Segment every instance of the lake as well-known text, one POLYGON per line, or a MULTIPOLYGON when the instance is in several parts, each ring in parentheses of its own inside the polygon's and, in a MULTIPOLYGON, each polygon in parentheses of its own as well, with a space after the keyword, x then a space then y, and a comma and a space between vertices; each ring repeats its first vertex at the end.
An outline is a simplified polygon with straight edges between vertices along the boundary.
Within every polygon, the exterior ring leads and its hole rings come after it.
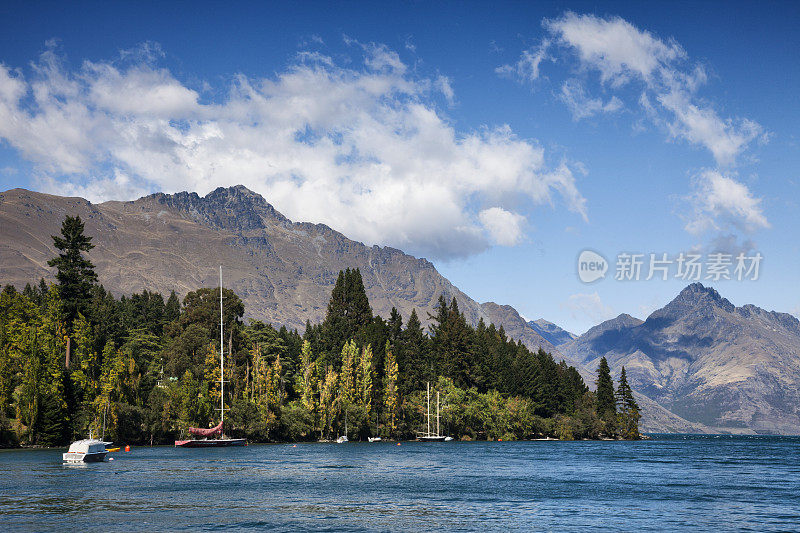
POLYGON ((630 530, 795 530, 800 528, 800 437, 666 436, 638 442, 495 442, 302 444, 251 445, 244 448, 211 449, 135 448, 130 453, 110 453, 111 462, 66 467, 61 462, 61 450, 0 450, 0 521, 3 530, 161 531, 166 530, 411 530, 485 530, 489 529, 580 530, 599 527, 630 530))

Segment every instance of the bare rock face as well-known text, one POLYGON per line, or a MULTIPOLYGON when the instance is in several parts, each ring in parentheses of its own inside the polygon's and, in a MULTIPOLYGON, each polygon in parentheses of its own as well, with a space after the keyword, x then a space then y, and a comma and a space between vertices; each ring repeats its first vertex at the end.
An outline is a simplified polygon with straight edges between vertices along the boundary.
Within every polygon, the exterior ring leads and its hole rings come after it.
POLYGON ((669 304, 653 313, 643 322, 624 315, 599 325, 570 343, 560 346, 562 352, 594 369, 600 357, 605 356, 615 372, 625 365, 632 387, 686 420, 715 428, 736 431, 754 430, 760 433, 800 433, 800 322, 791 315, 766 311, 752 305, 736 307, 712 288, 696 283, 687 287, 669 304))

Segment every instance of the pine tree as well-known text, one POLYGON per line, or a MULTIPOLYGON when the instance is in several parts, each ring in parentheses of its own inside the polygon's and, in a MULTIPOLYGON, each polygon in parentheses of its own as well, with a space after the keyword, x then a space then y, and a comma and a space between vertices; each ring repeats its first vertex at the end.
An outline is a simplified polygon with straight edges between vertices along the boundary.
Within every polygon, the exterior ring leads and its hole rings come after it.
POLYGON ((356 338, 359 331, 371 323, 373 316, 365 290, 359 269, 348 269, 340 271, 337 281, 332 291, 325 320, 321 326, 322 331, 321 336, 322 347, 325 352, 326 364, 331 363, 338 367, 340 361, 336 360, 344 343, 356 338))
POLYGON ((392 307, 389 320, 387 321, 387 325, 389 332, 389 339, 392 343, 396 345, 399 341, 402 333, 402 317, 395 307, 392 307))
POLYGON ((59 283, 61 303, 61 308, 70 331, 74 320, 80 312, 88 317, 88 306, 92 284, 98 280, 94 270, 94 265, 87 259, 83 257, 81 252, 87 252, 95 247, 91 242, 92 238, 84 234, 84 224, 81 220, 80 216, 72 217, 68 215, 62 223, 61 236, 52 236, 55 246, 59 251, 59 256, 48 261, 48 265, 57 268, 56 277, 59 283))
POLYGON ((404 370, 399 379, 399 387, 401 396, 405 397, 413 391, 422 388, 425 382, 433 380, 433 364, 430 357, 429 344, 415 309, 413 309, 406 327, 401 336, 400 348, 397 355, 398 366, 404 370))
POLYGON ((618 386, 616 394, 616 403, 618 411, 618 424, 620 435, 624 438, 634 440, 639 438, 638 424, 640 417, 640 413, 638 405, 635 400, 632 390, 627 381, 626 372, 623 365, 621 372, 618 386))
POLYGON ((165 326, 173 322, 179 318, 181 309, 180 302, 174 290, 170 294, 170 295, 165 305, 164 312, 164 324, 165 326))
POLYGON ((613 435, 615 431, 616 413, 616 404, 614 392, 614 385, 610 374, 610 370, 606 358, 602 357, 597 371, 599 375, 596 382, 597 388, 596 399, 596 410, 597 414, 606 424, 606 434, 613 435))

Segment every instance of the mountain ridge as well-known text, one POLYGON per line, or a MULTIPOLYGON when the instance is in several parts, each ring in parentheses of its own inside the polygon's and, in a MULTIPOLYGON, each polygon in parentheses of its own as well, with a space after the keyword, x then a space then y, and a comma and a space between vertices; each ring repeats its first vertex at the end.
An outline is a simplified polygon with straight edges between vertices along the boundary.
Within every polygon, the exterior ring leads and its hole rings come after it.
POLYGON ((789 314, 763 310, 752 303, 738 308, 712 288, 696 282, 686 287, 668 304, 652 313, 643 321, 624 315, 600 324, 573 341, 559 347, 564 354, 590 367, 604 356, 616 371, 625 365, 632 387, 686 420, 712 427, 736 430, 750 429, 765 433, 800 433, 800 371, 800 321, 789 314))

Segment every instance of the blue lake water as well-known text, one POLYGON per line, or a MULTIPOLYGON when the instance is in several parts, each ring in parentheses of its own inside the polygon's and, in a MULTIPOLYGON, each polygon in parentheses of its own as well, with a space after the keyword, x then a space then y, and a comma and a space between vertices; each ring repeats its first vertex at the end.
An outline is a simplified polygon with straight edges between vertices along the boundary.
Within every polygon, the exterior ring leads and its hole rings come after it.
POLYGON ((235 530, 275 529, 280 530, 485 530, 489 529, 578 530, 602 527, 629 530, 800 530, 800 437, 658 436, 652 440, 637 442, 558 442, 382 443, 253 445, 243 448, 214 449, 136 448, 130 453, 112 453, 113 461, 74 467, 61 465, 61 450, 0 450, 0 529, 5 531, 80 530, 92 531, 235 530))

